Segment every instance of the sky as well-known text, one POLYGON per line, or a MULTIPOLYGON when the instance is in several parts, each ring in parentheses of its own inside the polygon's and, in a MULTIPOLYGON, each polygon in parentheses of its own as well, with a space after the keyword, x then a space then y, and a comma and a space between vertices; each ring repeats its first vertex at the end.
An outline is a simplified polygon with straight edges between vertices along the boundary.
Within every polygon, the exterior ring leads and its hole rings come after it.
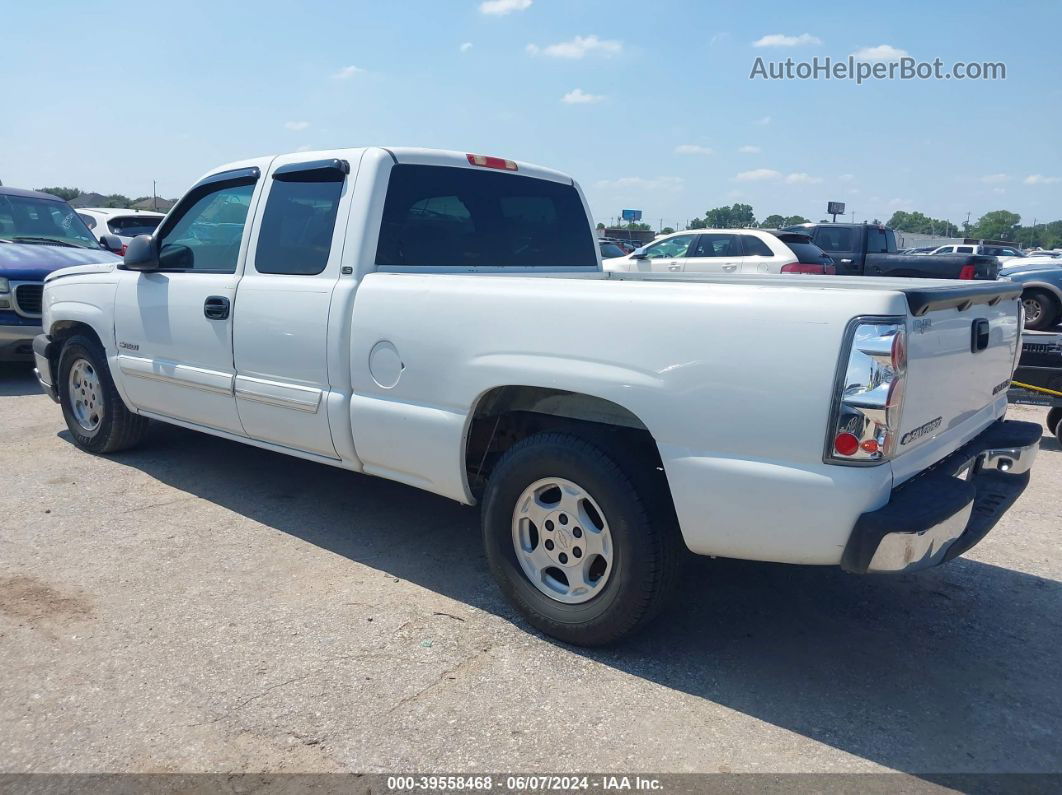
POLYGON ((584 189, 596 219, 607 222, 625 208, 641 209, 652 226, 679 226, 717 206, 749 202, 760 219, 772 213, 823 218, 827 200, 844 201, 856 219, 887 219, 896 210, 918 211, 957 223, 998 208, 1020 213, 1023 223, 1062 219, 1062 60, 1059 56, 1062 4, 1056 0, 1020 2, 913 2, 826 4, 594 0, 394 0, 369 2, 193 0, 170 3, 52 2, 6 4, 0 36, 0 182, 15 187, 72 186, 104 193, 147 195, 178 196, 204 172, 232 160, 302 149, 371 145, 435 147, 502 156, 572 173, 584 189), (825 59, 885 62, 905 53, 919 61, 1003 62, 1006 80, 871 81, 749 79, 756 61, 825 59))

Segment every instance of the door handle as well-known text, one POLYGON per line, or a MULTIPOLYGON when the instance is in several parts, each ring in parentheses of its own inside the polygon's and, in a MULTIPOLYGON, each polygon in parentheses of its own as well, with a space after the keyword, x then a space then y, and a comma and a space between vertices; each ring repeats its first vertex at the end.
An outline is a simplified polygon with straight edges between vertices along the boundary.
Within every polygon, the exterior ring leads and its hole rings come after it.
POLYGON ((204 305, 204 314, 206 318, 214 320, 223 320, 228 318, 230 314, 230 301, 227 297, 221 296, 210 296, 206 298, 204 305))
POLYGON ((723 267, 722 265, 722 270, 728 272, 732 272, 736 270, 737 266, 738 265, 724 265, 723 267))
POLYGON ((668 266, 668 270, 671 271, 680 271, 682 266, 679 264, 671 264, 669 265, 668 266))

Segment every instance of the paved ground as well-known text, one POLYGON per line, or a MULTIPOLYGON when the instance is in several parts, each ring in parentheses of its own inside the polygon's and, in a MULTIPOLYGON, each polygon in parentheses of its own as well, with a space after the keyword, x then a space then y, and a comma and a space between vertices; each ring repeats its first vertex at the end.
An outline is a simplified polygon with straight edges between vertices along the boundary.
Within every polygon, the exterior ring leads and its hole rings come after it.
MULTIPOLYGON (((56 406, 40 395, 26 368, 5 367, 0 376, 0 771, 656 771, 1062 771, 1062 563, 1060 559, 1062 451, 1046 436, 1030 490, 982 545, 947 567, 912 576, 866 579, 830 570, 705 560, 691 566, 677 608, 647 633, 617 649, 593 653, 561 646, 529 631, 502 602, 488 576, 477 539, 477 512, 415 490, 160 425, 141 450, 111 458, 91 457, 72 447, 56 406)), ((1043 411, 1017 408, 1013 414, 1039 420, 1043 411)))

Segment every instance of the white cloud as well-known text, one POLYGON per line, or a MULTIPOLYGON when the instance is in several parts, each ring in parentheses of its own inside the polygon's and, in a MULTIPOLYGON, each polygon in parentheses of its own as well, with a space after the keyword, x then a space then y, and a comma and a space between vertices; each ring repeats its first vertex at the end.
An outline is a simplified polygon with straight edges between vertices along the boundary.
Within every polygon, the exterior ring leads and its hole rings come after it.
POLYGON ((284 124, 286 129, 293 131, 301 131, 310 127, 310 122, 306 121, 289 121, 284 124))
POLYGON ((459 50, 461 53, 465 53, 469 51, 473 46, 472 42, 465 42, 459 45, 459 50))
POLYGON ((596 34, 587 36, 575 36, 572 40, 540 47, 535 44, 528 44, 525 49, 531 55, 545 55, 550 57, 574 59, 580 59, 589 54, 598 54, 608 57, 622 52, 623 46, 622 42, 615 40, 600 39, 596 34))
POLYGON ((788 174, 785 178, 785 182, 791 184, 817 184, 823 182, 822 178, 812 176, 804 172, 795 172, 788 174))
POLYGON ((909 55, 908 51, 886 44, 876 45, 878 46, 863 47, 852 53, 852 57, 857 60, 866 61, 892 61, 909 55))
POLYGON ((753 46, 758 48, 767 47, 790 47, 806 45, 818 45, 822 44, 822 40, 808 33, 804 33, 796 36, 781 34, 772 34, 766 35, 754 42, 753 46))
POLYGON ((711 148, 694 144, 683 144, 675 147, 674 152, 675 154, 686 155, 709 155, 713 154, 713 150, 711 148))
POLYGON ((1046 176, 1039 174, 1033 174, 1028 176, 1023 180, 1024 184, 1030 185, 1053 184, 1060 181, 1060 177, 1050 176, 1046 176))
POLYGON ((980 181, 987 184, 995 184, 1009 181, 1010 177, 1004 173, 998 173, 996 174, 991 174, 980 177, 980 181))
POLYGON ((762 151, 759 146, 751 145, 746 145, 739 147, 738 152, 746 154, 758 154, 762 151))
POLYGON ((773 118, 769 115, 760 118, 755 121, 755 124, 762 126, 765 126, 770 124, 773 118))
POLYGON ((480 12, 487 15, 506 15, 515 11, 524 11, 532 5, 533 0, 486 0, 480 3, 479 8, 480 12))
POLYGON ((734 178, 739 181, 761 181, 776 180, 782 177, 782 174, 775 170, 763 168, 738 173, 734 178))
POLYGON ((604 95, 597 95, 585 92, 581 88, 576 88, 563 96, 561 101, 567 104, 588 104, 600 102, 604 99, 604 95))
POLYGON ((349 65, 340 69, 332 75, 332 79, 343 80, 349 79, 359 74, 363 73, 367 70, 353 65, 349 65))
POLYGON ((839 178, 840 181, 845 182, 850 182, 854 180, 854 175, 850 174, 842 174, 839 178))
POLYGON ((601 180, 595 183, 595 187, 605 190, 634 192, 653 191, 663 191, 674 192, 681 191, 684 186, 684 179, 680 177, 659 177, 653 178, 631 177, 624 177, 613 180, 601 180))

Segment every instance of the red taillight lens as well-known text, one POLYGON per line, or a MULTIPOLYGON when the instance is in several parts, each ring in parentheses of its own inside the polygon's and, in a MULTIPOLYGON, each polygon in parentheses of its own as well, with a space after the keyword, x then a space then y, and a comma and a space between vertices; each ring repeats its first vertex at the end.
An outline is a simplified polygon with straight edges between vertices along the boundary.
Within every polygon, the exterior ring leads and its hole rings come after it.
POLYGON ((126 253, 128 246, 127 244, 123 244, 121 249, 119 253, 123 257, 126 253))
POLYGON ((470 165, 488 168, 513 171, 518 171, 517 164, 513 161, 498 157, 471 154, 467 154, 466 156, 470 165))
POLYGON ((975 279, 976 269, 974 265, 965 265, 960 269, 959 279, 967 280, 971 280, 975 279))
POLYGON ((839 454, 846 456, 851 456, 859 449, 860 443, 856 436, 850 433, 840 433, 835 437, 834 447, 839 454))
POLYGON ((825 275, 826 271, 824 266, 820 264, 808 264, 797 262, 782 265, 780 273, 795 273, 804 274, 825 275))

